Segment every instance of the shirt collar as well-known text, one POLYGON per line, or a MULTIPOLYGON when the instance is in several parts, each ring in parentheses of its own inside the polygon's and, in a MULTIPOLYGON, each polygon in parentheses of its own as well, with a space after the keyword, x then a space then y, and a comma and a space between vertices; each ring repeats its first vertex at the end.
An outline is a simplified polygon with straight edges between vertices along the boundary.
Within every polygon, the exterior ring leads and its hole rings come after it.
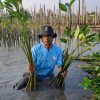
POLYGON ((49 50, 46 48, 44 46, 43 42, 41 43, 44 49, 49 51, 50 50, 53 48, 53 43, 52 45, 50 49, 49 47, 49 50))

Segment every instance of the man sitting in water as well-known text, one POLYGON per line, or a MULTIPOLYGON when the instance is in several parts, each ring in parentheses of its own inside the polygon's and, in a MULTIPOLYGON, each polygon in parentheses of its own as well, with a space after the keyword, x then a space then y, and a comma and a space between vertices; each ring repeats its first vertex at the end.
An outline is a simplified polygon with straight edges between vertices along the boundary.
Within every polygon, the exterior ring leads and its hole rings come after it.
MULTIPOLYGON (((53 42, 53 38, 56 38, 57 35, 54 32, 52 27, 48 25, 46 25, 42 27, 41 32, 39 35, 39 38, 43 39, 42 40, 42 42, 41 43, 36 45, 32 47, 32 56, 34 60, 34 61, 36 76, 37 81, 43 81, 49 78, 52 78, 54 75, 54 69, 56 65, 59 73, 60 70, 61 72, 62 66, 61 68, 62 64, 62 49, 56 45, 51 43, 53 42)), ((16 85, 16 89, 19 90, 26 87, 26 85, 28 81, 28 75, 30 74, 26 73, 23 76, 23 80, 22 80, 16 85)), ((29 67, 29 71, 32 71, 33 69, 30 65, 29 67)), ((66 72, 64 72, 63 74, 64 78, 66 76, 66 72)))

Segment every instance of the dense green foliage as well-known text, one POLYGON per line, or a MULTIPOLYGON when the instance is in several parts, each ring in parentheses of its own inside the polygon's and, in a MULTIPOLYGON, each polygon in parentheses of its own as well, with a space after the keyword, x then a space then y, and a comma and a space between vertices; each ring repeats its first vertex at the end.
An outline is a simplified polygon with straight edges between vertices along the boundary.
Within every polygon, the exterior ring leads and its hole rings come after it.
POLYGON ((84 64, 82 68, 89 73, 92 74, 92 78, 91 79, 87 77, 84 77, 83 82, 80 83, 80 86, 83 86, 85 90, 91 90, 93 93, 93 98, 96 98, 93 100, 100 100, 100 51, 96 52, 91 53, 93 54, 87 55, 87 57, 92 58, 88 60, 88 58, 85 59, 84 57, 85 61, 90 62, 88 63, 91 64, 86 67, 84 64))

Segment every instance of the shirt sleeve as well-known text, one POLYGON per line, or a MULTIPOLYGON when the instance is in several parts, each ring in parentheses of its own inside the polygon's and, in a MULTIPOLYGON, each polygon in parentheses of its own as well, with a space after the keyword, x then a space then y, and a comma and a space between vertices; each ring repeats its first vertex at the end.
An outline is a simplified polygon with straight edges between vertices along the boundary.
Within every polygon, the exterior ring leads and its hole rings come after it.
POLYGON ((62 50, 60 48, 59 53, 57 60, 57 66, 60 67, 62 66, 62 50))
POLYGON ((36 56, 37 58, 36 54, 36 50, 35 49, 37 48, 34 47, 31 49, 33 61, 34 65, 36 62, 36 56))

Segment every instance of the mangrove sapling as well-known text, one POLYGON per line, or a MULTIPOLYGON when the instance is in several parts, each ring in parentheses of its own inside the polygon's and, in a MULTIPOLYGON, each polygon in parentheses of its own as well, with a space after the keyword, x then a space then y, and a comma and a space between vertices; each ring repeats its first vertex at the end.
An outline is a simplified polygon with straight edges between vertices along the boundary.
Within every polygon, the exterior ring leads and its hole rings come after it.
POLYGON ((85 64, 77 66, 80 67, 84 70, 90 74, 92 74, 94 77, 95 75, 98 71, 94 70, 97 69, 97 65, 100 69, 100 52, 98 51, 99 52, 94 52, 91 54, 89 54, 85 56, 79 57, 78 60, 83 61, 84 61, 88 64, 87 65, 85 64))
MULTIPOLYGON (((82 37, 82 39, 77 42, 79 43, 75 42, 76 43, 74 48, 73 49, 69 54, 69 50, 71 49, 67 48, 65 50, 66 53, 63 55, 63 61, 62 70, 59 72, 58 73, 56 77, 54 77, 54 78, 50 83, 51 86, 54 85, 58 88, 61 87, 63 87, 64 81, 64 77, 62 77, 62 73, 65 71, 67 71, 67 70, 72 62, 73 62, 81 55, 87 51, 92 49, 97 43, 95 43, 96 41, 95 34, 91 35, 85 35, 83 39, 82 37), (76 54, 76 50, 81 46, 84 46, 85 44, 85 48, 81 50, 77 53, 76 54), (70 56, 68 56, 66 58, 66 54, 70 56), (90 41, 93 40, 93 42, 90 41), (89 42, 89 46, 88 44, 89 42)), ((79 38, 79 34, 81 34, 80 31, 79 25, 75 32, 76 35, 77 33, 77 37, 75 38, 79 38)), ((71 42, 67 42, 67 38, 66 37, 62 37, 64 38, 61 38, 61 41, 67 44, 66 45, 68 44, 66 43, 70 43, 69 46, 70 44, 71 46, 71 42)))
POLYGON ((94 52, 91 54, 90 54, 77 58, 77 60, 84 61, 85 61, 92 66, 92 65, 95 66, 95 65, 100 66, 100 52, 98 51, 99 52, 94 52))
POLYGON ((91 90, 93 92, 93 96, 92 99, 95 100, 100 100, 100 67, 98 66, 94 66, 96 67, 92 67, 95 69, 90 71, 93 71, 93 72, 95 75, 96 76, 91 79, 87 77, 85 77, 83 78, 83 82, 80 83, 80 86, 84 87, 84 90, 91 90), (94 71, 94 70, 95 70, 96 71, 94 71), (94 98, 96 99, 93 99, 94 98))
POLYGON ((9 18, 16 20, 17 20, 20 26, 19 25, 20 39, 20 43, 23 50, 25 54, 29 64, 29 67, 31 67, 30 73, 28 74, 30 74, 26 88, 27 92, 28 91, 36 90, 36 82, 35 71, 34 64, 31 51, 31 45, 28 32, 27 33, 27 28, 26 26, 29 21, 31 14, 30 16, 29 12, 23 9, 19 9, 19 4, 17 0, 5 0, 3 4, 4 8, 5 7, 9 14, 9 18))

